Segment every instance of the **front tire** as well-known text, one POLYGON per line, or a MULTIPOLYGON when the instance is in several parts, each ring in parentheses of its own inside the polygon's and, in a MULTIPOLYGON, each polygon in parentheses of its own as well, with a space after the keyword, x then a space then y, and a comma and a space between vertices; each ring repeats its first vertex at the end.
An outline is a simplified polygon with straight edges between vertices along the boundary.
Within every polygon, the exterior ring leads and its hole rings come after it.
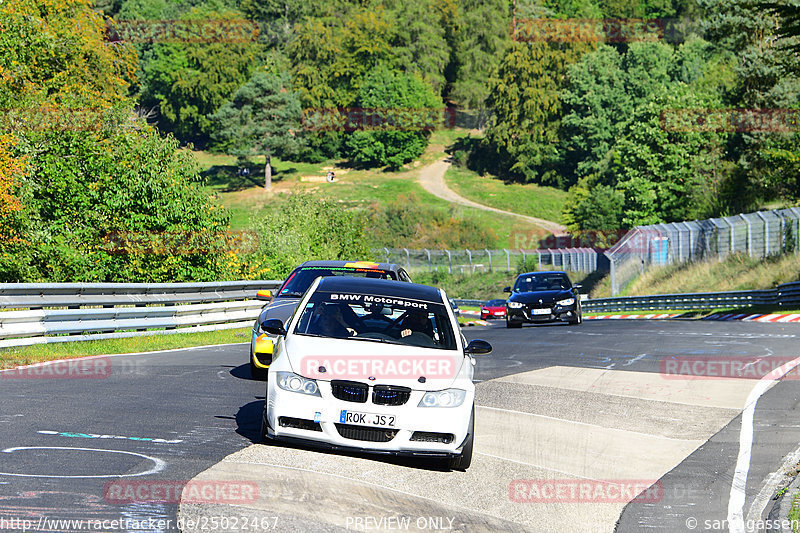
POLYGON ((259 442, 264 443, 268 442, 271 439, 268 435, 266 417, 266 409, 262 412, 262 416, 260 432, 260 437, 259 442))
POLYGON ((506 327, 512 329, 521 328, 522 326, 522 322, 520 321, 514 321, 507 319, 506 320, 506 327))
POLYGON ((251 359, 250 364, 250 370, 252 379, 256 380, 265 381, 267 378, 268 369, 257 368, 253 361, 251 359))
POLYGON ((474 415, 475 409, 473 404, 472 412, 468 427, 468 436, 460 454, 452 458, 450 465, 451 469, 461 471, 466 471, 471 464, 473 452, 474 434, 474 415))

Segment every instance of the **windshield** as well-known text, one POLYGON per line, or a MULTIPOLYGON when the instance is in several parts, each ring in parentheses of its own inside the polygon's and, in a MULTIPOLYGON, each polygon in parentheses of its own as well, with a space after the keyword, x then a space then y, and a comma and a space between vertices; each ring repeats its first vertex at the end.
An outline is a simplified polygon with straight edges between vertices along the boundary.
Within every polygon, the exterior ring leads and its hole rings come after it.
POLYGON ((370 341, 449 350, 456 349, 456 342, 449 316, 443 304, 377 295, 349 294, 316 292, 306 305, 294 331, 295 334, 370 341))
POLYGON ((385 270, 360 268, 332 267, 309 267, 296 269, 286 280, 278 292, 277 297, 292 297, 299 298, 308 288, 317 277, 324 276, 339 276, 362 277, 397 280, 397 278, 394 272, 385 270))
POLYGON ((502 299, 492 299, 494 300, 489 300, 485 305, 489 307, 501 307, 506 305, 506 300, 502 299))
POLYGON ((565 274, 551 273, 549 274, 532 274, 520 276, 517 280, 514 288, 514 292, 527 292, 540 291, 563 290, 571 288, 571 283, 565 274))

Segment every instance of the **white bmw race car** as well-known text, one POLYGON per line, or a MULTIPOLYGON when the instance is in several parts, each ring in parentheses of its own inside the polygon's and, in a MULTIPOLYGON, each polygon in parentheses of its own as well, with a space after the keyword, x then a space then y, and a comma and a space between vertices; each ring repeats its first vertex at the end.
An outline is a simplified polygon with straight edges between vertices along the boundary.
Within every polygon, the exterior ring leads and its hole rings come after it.
POLYGON ((376 453, 446 458, 453 469, 465 470, 471 463, 474 434, 474 386, 472 381, 475 361, 472 356, 492 352, 489 343, 476 339, 467 344, 444 292, 428 286, 388 280, 341 277, 320 277, 309 287, 286 324, 276 319, 264 320, 262 329, 279 336, 268 375, 265 407, 262 419, 262 437, 341 449, 351 449, 376 453))

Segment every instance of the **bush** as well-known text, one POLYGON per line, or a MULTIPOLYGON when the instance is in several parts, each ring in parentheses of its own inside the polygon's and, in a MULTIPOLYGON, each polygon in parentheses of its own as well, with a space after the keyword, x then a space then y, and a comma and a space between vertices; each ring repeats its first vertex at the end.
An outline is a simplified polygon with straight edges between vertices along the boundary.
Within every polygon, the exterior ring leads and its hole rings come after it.
POLYGON ((18 189, 27 223, 19 229, 24 246, 16 246, 0 258, 0 281, 75 282, 85 281, 134 282, 209 281, 240 275, 229 270, 230 260, 226 244, 227 215, 201 191, 196 165, 188 152, 179 152, 175 138, 161 138, 154 129, 144 126, 141 130, 119 129, 112 132, 58 132, 30 134, 20 139, 15 149, 17 157, 27 157, 27 172, 21 177, 18 189))
POLYGON ((262 272, 271 279, 283 279, 295 267, 303 261, 348 259, 357 260, 372 260, 372 255, 367 244, 363 219, 353 212, 344 210, 339 204, 308 194, 296 194, 286 197, 279 197, 273 204, 268 216, 253 221, 250 227, 259 240, 256 249, 244 258, 253 272, 262 272))
POLYGON ((420 248, 483 248, 489 243, 494 243, 497 239, 493 230, 483 227, 472 219, 456 217, 454 207, 438 208, 422 204, 418 196, 413 193, 407 195, 401 195, 387 205, 373 205, 369 215, 370 236, 373 246, 420 248))

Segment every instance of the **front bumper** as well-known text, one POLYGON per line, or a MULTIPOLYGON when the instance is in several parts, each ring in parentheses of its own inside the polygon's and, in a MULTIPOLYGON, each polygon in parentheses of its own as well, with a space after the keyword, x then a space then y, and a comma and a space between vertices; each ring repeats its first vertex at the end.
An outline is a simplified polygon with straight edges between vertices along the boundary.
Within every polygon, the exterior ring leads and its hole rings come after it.
POLYGON ((507 312, 507 320, 511 322, 524 322, 535 323, 554 322, 561 321, 565 322, 574 320, 578 313, 576 304, 568 306, 559 306, 561 305, 534 307, 528 303, 521 308, 509 308, 507 312), (546 310, 547 314, 540 314, 535 311, 541 309, 546 310))
POLYGON ((469 391, 462 405, 454 408, 422 408, 417 406, 424 393, 420 391, 412 391, 406 404, 398 406, 376 405, 369 398, 365 404, 340 400, 333 396, 330 382, 318 381, 321 398, 282 390, 270 378, 265 413, 267 434, 270 438, 333 449, 342 449, 381 454, 438 457, 450 457, 460 454, 468 435, 468 429, 474 401, 474 391, 469 391), (358 412, 395 417, 394 427, 381 427, 343 423, 342 411, 358 412))
POLYGON ((253 331, 253 338, 251 344, 252 348, 251 353, 251 360, 256 368, 265 369, 269 368, 272 361, 274 346, 274 339, 266 334, 259 334, 253 331))

